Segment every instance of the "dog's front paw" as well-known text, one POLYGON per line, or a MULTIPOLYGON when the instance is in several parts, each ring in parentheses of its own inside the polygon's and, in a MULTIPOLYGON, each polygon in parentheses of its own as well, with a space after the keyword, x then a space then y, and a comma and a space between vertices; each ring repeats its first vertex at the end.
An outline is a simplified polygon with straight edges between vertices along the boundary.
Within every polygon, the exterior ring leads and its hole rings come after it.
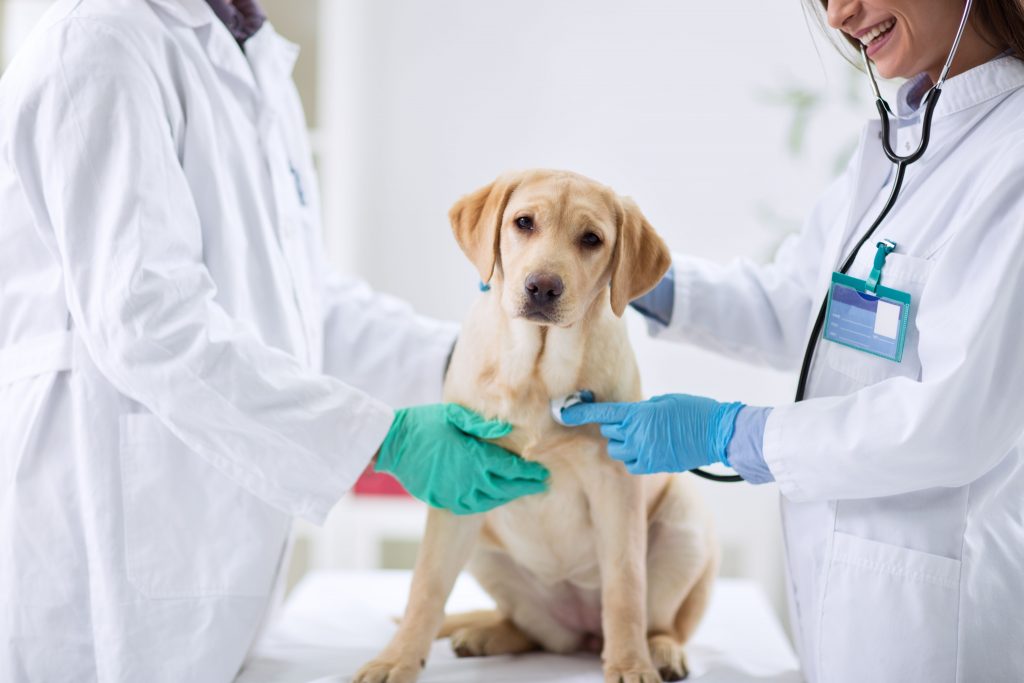
POLYGON ((688 670, 682 645, 669 635, 663 634, 649 636, 648 642, 650 653, 654 665, 658 670, 663 681, 671 682, 684 680, 688 675, 688 670))
POLYGON ((426 661, 409 662, 405 661, 395 661, 383 658, 379 658, 368 663, 359 670, 352 679, 352 683, 414 683, 426 661))
POLYGON ((618 665, 612 664, 606 664, 604 668, 605 683, 663 683, 659 673, 648 663, 635 662, 618 665))

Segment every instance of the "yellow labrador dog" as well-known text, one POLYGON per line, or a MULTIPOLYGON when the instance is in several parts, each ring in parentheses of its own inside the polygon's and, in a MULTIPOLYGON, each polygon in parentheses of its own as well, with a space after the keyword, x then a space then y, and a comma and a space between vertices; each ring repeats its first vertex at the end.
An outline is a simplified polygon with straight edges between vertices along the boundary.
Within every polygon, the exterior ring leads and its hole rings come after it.
POLYGON ((638 371, 621 316, 629 301, 654 287, 669 266, 668 250, 633 202, 589 179, 567 172, 537 170, 505 176, 458 201, 449 213, 455 238, 491 289, 480 296, 463 327, 446 379, 445 399, 511 422, 516 429, 498 442, 523 457, 543 463, 551 472, 549 492, 522 498, 482 515, 462 516, 431 508, 404 618, 386 650, 356 673, 355 683, 409 683, 417 678, 435 636, 449 635, 459 656, 511 654, 540 649, 560 653, 602 648, 605 679, 611 683, 652 683, 681 680, 687 673, 682 647, 704 613, 719 555, 708 514, 682 477, 665 475, 635 477, 606 453, 606 442, 595 426, 563 428, 550 417, 549 400, 586 388, 603 401, 634 401, 642 399, 638 371), (465 564, 497 604, 497 610, 445 618, 444 606, 455 579, 465 564))

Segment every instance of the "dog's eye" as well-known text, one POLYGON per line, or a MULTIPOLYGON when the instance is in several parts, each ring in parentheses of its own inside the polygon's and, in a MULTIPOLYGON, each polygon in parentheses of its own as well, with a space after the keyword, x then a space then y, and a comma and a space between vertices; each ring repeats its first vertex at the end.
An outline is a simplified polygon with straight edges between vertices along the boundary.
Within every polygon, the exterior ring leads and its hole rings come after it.
POLYGON ((581 239, 581 243, 586 247, 596 247, 602 244, 601 238, 596 234, 592 232, 588 232, 583 235, 581 239))
POLYGON ((528 216, 521 216, 516 219, 516 224, 520 229, 527 230, 532 230, 534 226, 532 218, 528 216))

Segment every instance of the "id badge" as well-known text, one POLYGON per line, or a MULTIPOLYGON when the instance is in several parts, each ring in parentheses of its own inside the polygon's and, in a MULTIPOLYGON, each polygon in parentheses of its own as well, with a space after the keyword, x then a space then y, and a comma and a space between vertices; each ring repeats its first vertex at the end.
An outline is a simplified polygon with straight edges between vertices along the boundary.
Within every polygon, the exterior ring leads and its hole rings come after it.
POLYGON ((901 362, 906 336, 911 304, 911 295, 905 292, 877 285, 871 294, 867 282, 842 273, 833 273, 829 293, 824 338, 858 350, 897 362, 901 362))

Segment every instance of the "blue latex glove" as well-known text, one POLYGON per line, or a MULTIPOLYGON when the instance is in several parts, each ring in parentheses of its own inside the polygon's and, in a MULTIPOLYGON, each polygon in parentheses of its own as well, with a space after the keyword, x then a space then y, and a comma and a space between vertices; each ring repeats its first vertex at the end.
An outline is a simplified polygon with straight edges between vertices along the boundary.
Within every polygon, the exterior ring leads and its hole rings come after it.
POLYGON ((679 394, 668 394, 635 403, 581 403, 562 410, 562 419, 566 425, 601 424, 601 432, 609 441, 608 451, 610 456, 624 463, 631 474, 647 474, 659 472, 680 472, 720 462, 727 464, 726 449, 733 434, 736 416, 743 403, 720 403, 708 398, 679 394))

